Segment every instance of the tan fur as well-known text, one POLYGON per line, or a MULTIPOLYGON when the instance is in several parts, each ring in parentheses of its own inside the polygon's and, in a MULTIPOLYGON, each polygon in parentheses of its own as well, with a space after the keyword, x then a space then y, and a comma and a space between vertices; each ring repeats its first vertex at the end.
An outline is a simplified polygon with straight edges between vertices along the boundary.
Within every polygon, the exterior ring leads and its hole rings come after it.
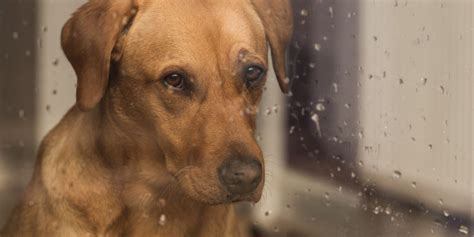
POLYGON ((262 153, 254 138, 255 114, 262 93, 263 83, 256 88, 246 89, 241 77, 242 66, 251 62, 267 66, 267 40, 271 45, 279 81, 285 92, 288 86, 284 68, 284 52, 291 34, 291 10, 286 0, 172 0, 92 0, 77 11, 64 27, 62 37, 62 46, 78 77, 77 102, 56 127, 45 137, 41 145, 34 174, 21 203, 14 212, 3 231, 2 237, 124 236, 201 237, 223 236, 233 237, 244 236, 234 212, 232 202, 246 200, 256 202, 260 199, 263 183, 251 194, 231 199, 219 182, 216 169, 235 149, 251 154, 263 163, 262 153), (186 71, 193 83, 193 91, 183 94, 166 87, 161 80, 165 72, 178 69, 186 71))

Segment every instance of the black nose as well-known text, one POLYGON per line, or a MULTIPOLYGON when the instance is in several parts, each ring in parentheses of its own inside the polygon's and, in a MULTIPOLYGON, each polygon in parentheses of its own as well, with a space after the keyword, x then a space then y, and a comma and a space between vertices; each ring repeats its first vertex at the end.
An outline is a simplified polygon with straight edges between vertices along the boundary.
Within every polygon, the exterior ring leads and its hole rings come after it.
POLYGON ((227 191, 234 195, 241 194, 245 194, 249 193, 253 191, 257 188, 261 181, 262 177, 262 166, 260 162, 253 158, 232 158, 226 160, 218 169, 220 181, 227 191))

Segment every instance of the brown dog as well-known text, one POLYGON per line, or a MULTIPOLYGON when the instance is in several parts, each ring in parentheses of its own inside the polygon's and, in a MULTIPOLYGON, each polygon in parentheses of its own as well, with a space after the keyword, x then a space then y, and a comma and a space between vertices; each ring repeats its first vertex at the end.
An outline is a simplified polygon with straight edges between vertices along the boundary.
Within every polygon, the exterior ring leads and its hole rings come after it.
POLYGON ((254 138, 256 110, 262 93, 267 67, 267 40, 271 48, 278 80, 283 92, 288 89, 285 71, 285 53, 292 31, 291 7, 288 0, 91 0, 79 9, 65 25, 62 34, 62 46, 78 77, 77 103, 42 142, 34 175, 23 200, 7 223, 2 236, 61 237, 88 236, 159 236, 163 237, 186 236, 241 236, 231 203, 244 200, 256 202, 260 199, 264 178, 264 164, 261 151, 254 138))

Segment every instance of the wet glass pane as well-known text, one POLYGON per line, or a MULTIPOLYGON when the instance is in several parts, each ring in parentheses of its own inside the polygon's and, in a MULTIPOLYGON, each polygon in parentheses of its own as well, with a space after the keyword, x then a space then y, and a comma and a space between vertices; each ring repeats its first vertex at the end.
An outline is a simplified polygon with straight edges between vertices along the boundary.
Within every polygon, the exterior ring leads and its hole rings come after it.
POLYGON ((0 6, 0 180, 0 236, 179 236, 318 237, 473 236, 472 105, 474 2, 467 0, 349 0, 152 1, 71 0, 2 0, 0 6))

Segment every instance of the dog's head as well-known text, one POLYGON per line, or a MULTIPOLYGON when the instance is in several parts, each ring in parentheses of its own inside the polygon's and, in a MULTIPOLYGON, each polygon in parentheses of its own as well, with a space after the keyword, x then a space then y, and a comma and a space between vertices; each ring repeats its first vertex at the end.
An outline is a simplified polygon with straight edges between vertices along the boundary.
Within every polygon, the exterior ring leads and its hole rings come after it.
POLYGON ((268 65, 266 44, 270 45, 277 79, 283 91, 288 92, 288 81, 285 68, 285 52, 292 33, 292 23, 291 8, 288 0, 111 0, 92 0, 79 9, 63 28, 62 46, 78 77, 77 96, 77 106, 84 111, 90 110, 100 103, 107 103, 120 113, 122 118, 152 134, 163 155, 162 161, 168 171, 176 177, 182 190, 193 199, 212 204, 242 200, 259 201, 264 178, 264 163, 261 151, 254 137, 256 113, 265 82, 268 65))

